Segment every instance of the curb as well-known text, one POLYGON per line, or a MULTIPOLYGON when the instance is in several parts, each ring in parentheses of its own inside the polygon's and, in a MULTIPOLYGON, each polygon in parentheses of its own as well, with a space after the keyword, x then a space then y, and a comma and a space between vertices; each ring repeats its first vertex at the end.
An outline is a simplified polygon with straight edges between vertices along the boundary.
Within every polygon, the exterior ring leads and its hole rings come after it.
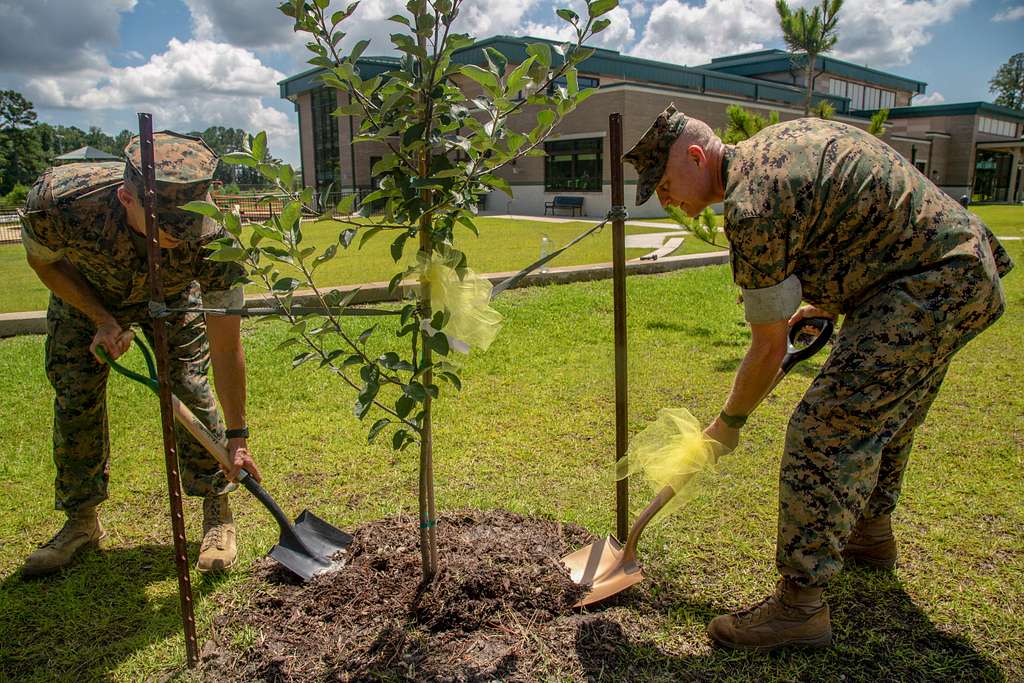
MULTIPOLYGON (((543 273, 532 273, 515 287, 543 286, 606 279, 611 279, 613 272, 613 263, 604 263, 562 267, 554 267, 543 273)), ((729 251, 716 252, 666 257, 651 261, 630 261, 626 263, 627 275, 644 275, 665 273, 682 269, 729 263, 729 251)), ((347 285, 329 288, 344 293, 359 289, 351 303, 358 304, 368 304, 400 300, 406 291, 419 285, 415 281, 405 281, 394 293, 388 292, 388 282, 375 282, 358 285, 347 285)), ((41 311, 0 314, 0 338, 5 337, 46 333, 46 311, 41 311)), ((310 290, 297 290, 292 297, 295 305, 316 305, 316 295, 310 290)), ((496 284, 514 275, 517 271, 484 274, 492 284, 496 284)), ((246 297, 246 304, 272 305, 274 299, 261 295, 246 297)))

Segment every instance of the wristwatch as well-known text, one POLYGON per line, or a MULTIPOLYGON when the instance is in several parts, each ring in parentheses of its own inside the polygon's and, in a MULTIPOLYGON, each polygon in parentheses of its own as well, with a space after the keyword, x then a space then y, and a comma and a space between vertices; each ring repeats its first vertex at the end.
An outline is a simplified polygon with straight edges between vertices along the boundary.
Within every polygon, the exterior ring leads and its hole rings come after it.
POLYGON ((728 426, 733 429, 739 429, 743 427, 747 419, 747 416, 736 416, 728 415, 724 410, 720 412, 719 418, 728 426))
POLYGON ((243 426, 243 427, 235 429, 226 429, 225 434, 226 438, 231 439, 242 438, 249 439, 249 431, 247 426, 243 426))

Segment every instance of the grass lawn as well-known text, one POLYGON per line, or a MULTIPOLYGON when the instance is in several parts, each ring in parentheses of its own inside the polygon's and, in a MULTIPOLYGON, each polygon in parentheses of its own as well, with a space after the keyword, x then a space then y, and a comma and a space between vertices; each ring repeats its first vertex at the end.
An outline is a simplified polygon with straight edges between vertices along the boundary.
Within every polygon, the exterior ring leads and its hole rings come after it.
MULTIPOLYGON (((743 442, 675 516, 649 527, 639 548, 649 576, 611 611, 624 623, 640 615, 655 627, 643 633, 625 632, 602 670, 588 673, 603 680, 900 681, 1024 679, 1024 402, 1019 348, 1024 321, 1024 265, 1006 278, 1008 313, 959 355, 917 441, 895 521, 902 561, 896 575, 843 572, 829 588, 836 644, 826 653, 787 652, 771 656, 712 650, 703 629, 712 616, 759 600, 774 584, 774 548, 779 460, 788 415, 823 359, 822 355, 795 369, 748 423, 743 442)), ((42 367, 42 337, 0 339, 0 365, 5 393, 0 409, 0 680, 162 680, 182 668, 184 658, 170 540, 157 404, 148 391, 120 377, 111 380, 109 403, 113 449, 111 496, 101 512, 110 537, 103 552, 91 554, 61 577, 24 584, 16 573, 22 558, 58 528, 62 518, 52 510, 51 396, 42 367)), ((609 281, 511 291, 496 301, 506 327, 489 351, 466 361, 463 393, 438 401, 434 435, 439 512, 465 507, 504 509, 578 523, 601 535, 613 527, 612 487, 608 475, 614 451, 613 316, 609 281)), ((337 381, 308 367, 289 371, 289 352, 274 350, 284 331, 275 325, 247 323, 251 439, 268 487, 291 516, 306 507, 342 528, 415 509, 416 455, 365 444, 366 427, 352 418, 352 396, 337 381)), ((705 422, 718 413, 749 339, 727 265, 629 279, 630 433, 636 433, 663 407, 686 407, 705 422)), ((194 577, 200 644, 209 633, 213 598, 233 599, 251 563, 277 541, 277 526, 258 504, 241 492, 233 497, 240 534, 240 569, 219 581, 194 577)), ((185 509, 193 561, 200 532, 200 507, 190 499, 185 509)), ((548 680, 580 680, 586 675, 552 660, 548 680)), ((634 515, 652 495, 636 483, 631 493, 634 515)), ((1019 264, 1024 260, 1024 244, 1010 241, 1008 248, 1019 264)), ((243 633, 235 636, 251 643, 259 634, 243 633)))
MULTIPOLYGON (((459 246, 466 251, 472 268, 480 273, 515 271, 539 258, 541 236, 547 234, 557 247, 567 242, 593 224, 584 222, 556 223, 488 218, 478 219, 480 238, 476 238, 465 228, 458 228, 457 237, 459 246)), ((318 283, 328 286, 389 280, 398 269, 391 257, 389 249, 391 240, 385 232, 378 235, 361 250, 354 245, 317 270, 318 283)), ((0 313, 46 309, 48 292, 25 262, 23 249, 20 244, 0 245, 0 273, 5 284, 3 296, 0 300, 0 313)), ((611 260, 611 225, 584 240, 551 262, 552 266, 563 266, 607 262, 611 260)), ((308 226, 302 241, 322 248, 337 240, 337 230, 321 226, 308 226)), ((673 253, 684 254, 718 250, 691 236, 673 253)), ((647 249, 628 249, 627 258, 636 258, 651 251, 647 249)), ((648 227, 627 228, 628 235, 658 231, 648 227)), ((413 249, 410 242, 406 248, 406 258, 412 258, 413 249)), ((250 291, 262 291, 257 286, 250 291)))

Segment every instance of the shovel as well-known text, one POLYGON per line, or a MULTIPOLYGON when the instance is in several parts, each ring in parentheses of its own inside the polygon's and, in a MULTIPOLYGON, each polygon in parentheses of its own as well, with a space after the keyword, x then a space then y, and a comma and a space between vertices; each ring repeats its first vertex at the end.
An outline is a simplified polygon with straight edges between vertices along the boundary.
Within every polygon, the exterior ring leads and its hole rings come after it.
MULTIPOLYGON (((337 553, 345 549, 353 540, 352 536, 338 529, 305 509, 292 524, 273 498, 242 468, 238 481, 265 506, 280 526, 280 539, 268 554, 306 582, 315 576, 340 567, 343 562, 330 559, 337 553)), ((177 397, 172 395, 172 409, 176 420, 211 453, 223 467, 230 468, 232 464, 225 447, 189 409, 177 397)), ((97 348, 99 356, 117 372, 150 388, 155 392, 159 391, 156 369, 149 349, 136 337, 134 341, 142 351, 149 371, 149 377, 136 373, 113 361, 102 347, 97 348)))
MULTIPOLYGON (((644 575, 636 556, 637 544, 644 529, 652 518, 677 494, 672 486, 665 486, 641 513, 629 531, 625 546, 611 535, 584 547, 562 558, 561 562, 569 571, 574 583, 589 587, 589 592, 573 606, 579 607, 598 602, 620 592, 642 580, 644 575)), ((765 394, 766 397, 797 362, 812 356, 827 343, 833 332, 833 321, 826 318, 806 318, 790 329, 786 355, 772 384, 765 394), (806 346, 798 341, 801 332, 808 328, 818 331, 816 335, 806 346)))

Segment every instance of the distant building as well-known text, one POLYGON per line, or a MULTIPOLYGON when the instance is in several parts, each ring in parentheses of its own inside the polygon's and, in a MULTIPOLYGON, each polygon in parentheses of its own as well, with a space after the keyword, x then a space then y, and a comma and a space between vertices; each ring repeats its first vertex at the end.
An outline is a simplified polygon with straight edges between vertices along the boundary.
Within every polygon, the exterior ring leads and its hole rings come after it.
MULTIPOLYGON (((789 52, 767 50, 713 59, 708 65, 688 67, 626 56, 611 50, 599 49, 579 67, 579 87, 595 87, 599 90, 566 118, 544 146, 545 157, 525 158, 500 173, 514 186, 514 200, 499 192, 491 192, 484 207, 487 212, 542 215, 544 204, 558 194, 584 197, 584 214, 602 216, 610 206, 610 169, 607 130, 608 114, 622 113, 625 145, 630 145, 669 103, 717 128, 726 126, 726 108, 733 103, 764 116, 775 110, 783 121, 801 116, 804 97, 802 70, 793 68, 789 52)), ((827 101, 835 108, 835 119, 866 129, 875 110, 891 108, 884 139, 952 197, 973 193, 975 201, 1021 201, 1024 112, 985 103, 909 107, 913 97, 925 93, 926 83, 827 57, 818 57, 813 102, 827 101)), ((320 84, 323 69, 314 69, 280 81, 281 96, 293 102, 298 113, 303 181, 322 190, 329 184, 348 193, 373 187, 370 170, 385 148, 377 143, 350 143, 360 124, 353 116, 331 117, 345 96, 320 84)), ((510 59, 509 69, 526 58, 526 45, 539 40, 497 35, 455 53, 457 62, 484 64, 483 49, 492 46, 510 59)), ((360 75, 366 79, 397 67, 398 59, 384 57, 360 58, 360 75)), ((655 201, 639 208, 632 205, 633 194, 627 189, 627 207, 634 218, 664 214, 655 201)), ((511 125, 525 129, 534 122, 529 110, 511 125)), ((626 184, 635 184, 636 176, 627 164, 626 184)))

